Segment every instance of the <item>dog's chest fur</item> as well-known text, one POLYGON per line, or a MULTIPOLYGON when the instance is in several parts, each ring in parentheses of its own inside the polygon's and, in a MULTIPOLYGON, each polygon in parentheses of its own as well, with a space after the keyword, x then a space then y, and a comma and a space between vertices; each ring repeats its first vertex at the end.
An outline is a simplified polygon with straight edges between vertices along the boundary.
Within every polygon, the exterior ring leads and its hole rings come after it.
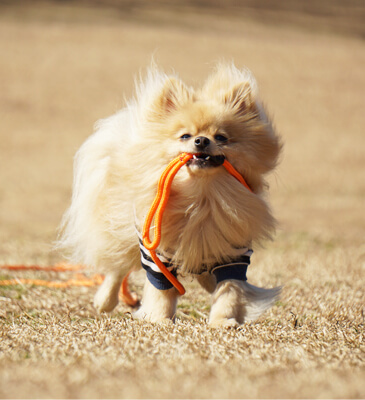
POLYGON ((163 218, 162 237, 159 251, 170 258, 179 268, 181 272, 197 274, 202 272, 219 262, 224 262, 236 257, 238 249, 251 246, 252 241, 268 236, 274 222, 267 204, 258 196, 248 192, 232 177, 222 176, 212 180, 191 182, 187 185, 178 182, 173 188, 166 212, 163 218))

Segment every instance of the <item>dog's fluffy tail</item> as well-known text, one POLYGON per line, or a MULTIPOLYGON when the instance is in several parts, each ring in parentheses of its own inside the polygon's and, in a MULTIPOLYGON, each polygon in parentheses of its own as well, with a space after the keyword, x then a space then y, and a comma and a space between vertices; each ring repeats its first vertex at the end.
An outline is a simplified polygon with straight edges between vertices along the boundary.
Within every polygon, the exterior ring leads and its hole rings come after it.
POLYGON ((279 297, 281 292, 282 287, 277 287, 269 289, 261 288, 252 285, 247 282, 243 282, 243 288, 247 302, 246 306, 246 310, 245 321, 252 321, 256 319, 265 311, 272 306, 279 297))

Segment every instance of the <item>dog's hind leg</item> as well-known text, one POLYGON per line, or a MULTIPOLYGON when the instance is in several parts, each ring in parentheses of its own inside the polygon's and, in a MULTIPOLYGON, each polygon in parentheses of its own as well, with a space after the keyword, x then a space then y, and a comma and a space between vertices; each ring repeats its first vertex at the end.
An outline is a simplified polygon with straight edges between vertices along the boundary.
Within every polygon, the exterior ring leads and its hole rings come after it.
POLYGON ((122 281, 124 276, 119 272, 110 272, 107 273, 103 282, 95 295, 94 300, 94 307, 100 312, 110 312, 115 308, 118 303, 118 296, 122 281))

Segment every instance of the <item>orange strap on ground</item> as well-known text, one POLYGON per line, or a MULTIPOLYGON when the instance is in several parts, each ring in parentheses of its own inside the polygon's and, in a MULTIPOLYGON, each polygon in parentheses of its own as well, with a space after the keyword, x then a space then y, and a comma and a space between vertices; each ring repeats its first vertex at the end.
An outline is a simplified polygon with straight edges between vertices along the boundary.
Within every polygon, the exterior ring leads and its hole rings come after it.
MULTIPOLYGON (((104 278, 103 276, 96 274, 91 279, 82 274, 75 274, 74 279, 70 279, 66 281, 52 281, 37 279, 16 278, 7 280, 0 280, 0 286, 6 286, 24 284, 60 288, 65 288, 71 286, 93 286, 101 284, 104 278)), ((50 272, 62 272, 79 271, 85 269, 85 267, 81 265, 75 265, 63 263, 59 263, 51 266, 44 266, 32 265, 28 266, 24 265, 6 265, 0 266, 0 269, 4 269, 14 271, 24 270, 50 272)))
POLYGON ((38 279, 31 279, 19 278, 7 280, 0 280, 0 286, 24 285, 25 284, 39 286, 43 286, 53 288, 66 288, 72 286, 85 286, 89 287, 99 285, 104 279, 99 275, 94 275, 94 277, 90 279, 86 278, 85 276, 81 277, 76 277, 76 279, 70 279, 64 282, 58 281, 50 281, 38 279))
MULTIPOLYGON (((177 173, 189 160, 193 158, 193 154, 183 153, 170 162, 162 174, 158 184, 157 193, 145 220, 142 233, 143 244, 150 251, 151 257, 160 270, 178 291, 181 296, 185 293, 185 289, 181 284, 159 259, 155 251, 160 243, 161 238, 162 220, 163 214, 166 208, 173 179, 177 173), (155 219, 154 238, 152 243, 150 237, 150 230, 153 219, 155 219)), ((252 191, 240 173, 226 160, 225 160, 223 164, 227 171, 241 183, 250 191, 252 191)))
POLYGON ((0 269, 15 270, 32 270, 37 271, 54 272, 58 272, 77 271, 85 269, 87 267, 80 265, 75 265, 64 263, 59 263, 57 264, 49 266, 28 265, 30 266, 22 265, 12 265, 0 266, 0 269))
MULTIPOLYGON (((14 279, 0 280, 0 286, 25 285, 31 285, 48 287, 53 288, 66 288, 72 286, 79 286, 90 287, 99 285, 104 281, 104 276, 96 274, 89 278, 82 274, 75 274, 73 279, 70 279, 66 281, 52 281, 37 279, 15 278, 14 279)), ((66 272, 83 270, 87 267, 80 265, 75 265, 64 263, 60 263, 52 266, 44 266, 32 265, 28 266, 24 265, 6 265, 0 266, 0 269, 15 271, 25 270, 49 272, 66 272)), ((139 303, 139 302, 135 293, 131 293, 128 286, 128 278, 131 272, 129 272, 123 280, 119 293, 119 297, 123 302, 132 307, 136 307, 139 303)))

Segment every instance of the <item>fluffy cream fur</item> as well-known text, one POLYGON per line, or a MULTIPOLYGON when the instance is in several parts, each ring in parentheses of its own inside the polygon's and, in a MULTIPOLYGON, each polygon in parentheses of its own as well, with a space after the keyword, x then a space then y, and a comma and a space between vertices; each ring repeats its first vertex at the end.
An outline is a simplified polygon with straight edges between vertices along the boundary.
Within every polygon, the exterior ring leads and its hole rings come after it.
MULTIPOLYGON (((254 192, 249 192, 222 167, 200 168, 193 163, 181 169, 174 180, 167 209, 163 218, 162 239, 158 251, 162 254, 170 255, 182 274, 201 274, 204 266, 231 259, 240 247, 246 247, 270 237, 276 225, 265 197, 266 187, 264 176, 276 166, 281 147, 280 141, 258 97, 256 81, 248 70, 240 71, 232 65, 221 64, 198 91, 187 87, 175 76, 168 76, 154 68, 150 69, 145 80, 138 83, 135 99, 118 113, 98 123, 96 132, 84 143, 76 155, 72 202, 64 217, 60 245, 70 251, 72 260, 95 268, 107 276, 95 298, 94 304, 101 311, 111 311, 117 303, 120 282, 128 271, 139 266, 140 256, 135 228, 136 220, 139 230, 155 195, 158 179, 169 162, 182 152, 196 153, 194 138, 202 135, 210 140, 209 155, 223 155, 243 175, 254 192), (226 142, 217 140, 217 135, 225 136, 226 142), (181 139, 185 133, 191 137, 181 139)), ((213 325, 239 323, 264 310, 273 302, 278 290, 255 289, 252 285, 235 281, 223 281, 214 291, 215 284, 211 275, 205 274, 198 278, 202 285, 213 290, 213 303, 210 321, 213 325)), ((136 315, 151 321, 174 317, 177 295, 175 290, 157 291, 147 281, 142 306, 136 315)))

